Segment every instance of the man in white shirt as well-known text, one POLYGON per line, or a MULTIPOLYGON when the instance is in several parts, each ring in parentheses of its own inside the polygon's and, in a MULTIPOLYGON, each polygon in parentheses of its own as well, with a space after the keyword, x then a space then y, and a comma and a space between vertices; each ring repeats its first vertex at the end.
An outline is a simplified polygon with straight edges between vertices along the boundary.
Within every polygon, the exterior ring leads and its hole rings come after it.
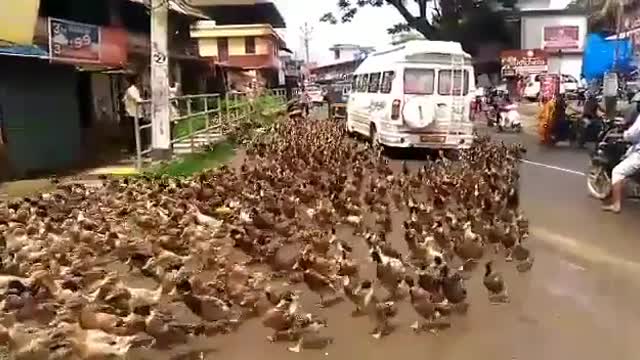
MULTIPOLYGON (((126 116, 121 123, 123 134, 127 142, 127 150, 131 153, 136 153, 135 132, 135 127, 134 123, 136 118, 140 120, 143 118, 143 109, 141 105, 143 100, 141 97, 140 92, 136 84, 136 76, 129 76, 127 79, 128 86, 123 97, 123 102, 126 116)), ((141 142, 142 150, 145 150, 148 145, 147 141, 150 129, 145 129, 141 131, 141 142)))
POLYGON ((623 140, 629 142, 631 145, 621 162, 614 167, 612 173, 612 189, 611 204, 603 207, 603 210, 618 213, 621 211, 621 206, 624 188, 624 183, 628 178, 637 174, 640 170, 640 116, 638 116, 630 128, 623 133, 623 140))

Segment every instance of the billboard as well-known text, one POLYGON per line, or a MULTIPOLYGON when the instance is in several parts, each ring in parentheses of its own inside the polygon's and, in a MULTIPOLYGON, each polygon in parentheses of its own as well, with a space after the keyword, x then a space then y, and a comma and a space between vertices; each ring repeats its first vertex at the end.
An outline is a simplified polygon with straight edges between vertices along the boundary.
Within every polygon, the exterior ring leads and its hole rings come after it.
POLYGON ((95 25, 79 23, 55 18, 49 18, 49 37, 50 57, 52 61, 57 61, 91 63, 100 63, 101 57, 101 34, 100 27, 95 25))
POLYGON ((505 50, 500 53, 501 63, 501 68, 502 76, 506 77, 518 75, 536 74, 548 71, 548 62, 546 52, 538 49, 532 49, 530 50, 505 50))
POLYGON ((542 49, 547 50, 555 51, 564 50, 578 50, 581 48, 580 37, 580 28, 576 25, 564 25, 562 26, 545 26, 542 30, 543 32, 542 49))

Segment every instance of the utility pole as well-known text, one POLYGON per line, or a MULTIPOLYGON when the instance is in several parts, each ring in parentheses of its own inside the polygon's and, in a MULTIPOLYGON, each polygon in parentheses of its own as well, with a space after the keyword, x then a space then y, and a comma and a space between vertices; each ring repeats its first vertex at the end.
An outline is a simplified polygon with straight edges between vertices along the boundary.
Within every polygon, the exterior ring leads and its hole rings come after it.
POLYGON ((301 28, 301 30, 306 57, 305 59, 306 63, 310 63, 310 44, 311 36, 313 32, 313 27, 309 26, 309 25, 306 21, 301 28))
POLYGON ((156 159, 165 159, 171 156, 170 110, 169 101, 169 70, 168 47, 168 22, 169 0, 151 0, 151 79, 152 125, 151 129, 152 133, 152 157, 156 159))

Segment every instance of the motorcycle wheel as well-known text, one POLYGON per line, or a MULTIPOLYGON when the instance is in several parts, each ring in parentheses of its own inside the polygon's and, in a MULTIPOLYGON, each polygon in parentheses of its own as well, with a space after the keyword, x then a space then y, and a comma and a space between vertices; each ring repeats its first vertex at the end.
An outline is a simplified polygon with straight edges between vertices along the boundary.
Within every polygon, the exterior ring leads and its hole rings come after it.
POLYGON ((593 165, 589 168, 589 172, 587 178, 587 187, 590 195, 595 198, 600 200, 604 200, 610 195, 612 188, 611 179, 606 168, 598 165, 593 165))

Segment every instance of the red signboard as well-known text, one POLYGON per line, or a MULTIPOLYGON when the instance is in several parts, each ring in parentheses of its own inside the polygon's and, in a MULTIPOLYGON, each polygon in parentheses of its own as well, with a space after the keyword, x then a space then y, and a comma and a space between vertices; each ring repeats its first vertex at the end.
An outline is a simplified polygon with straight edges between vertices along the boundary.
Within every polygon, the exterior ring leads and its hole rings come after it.
POLYGON ((558 74, 546 74, 542 77, 541 86, 541 96, 543 101, 546 101, 554 97, 559 90, 559 85, 560 83, 558 74))
POLYGON ((533 49, 531 50, 505 50, 500 53, 503 78, 504 77, 519 75, 536 74, 548 71, 547 53, 538 49, 533 49))
POLYGON ((579 26, 571 26, 547 26, 543 28, 543 37, 542 48, 545 50, 580 50, 580 37, 579 26))

